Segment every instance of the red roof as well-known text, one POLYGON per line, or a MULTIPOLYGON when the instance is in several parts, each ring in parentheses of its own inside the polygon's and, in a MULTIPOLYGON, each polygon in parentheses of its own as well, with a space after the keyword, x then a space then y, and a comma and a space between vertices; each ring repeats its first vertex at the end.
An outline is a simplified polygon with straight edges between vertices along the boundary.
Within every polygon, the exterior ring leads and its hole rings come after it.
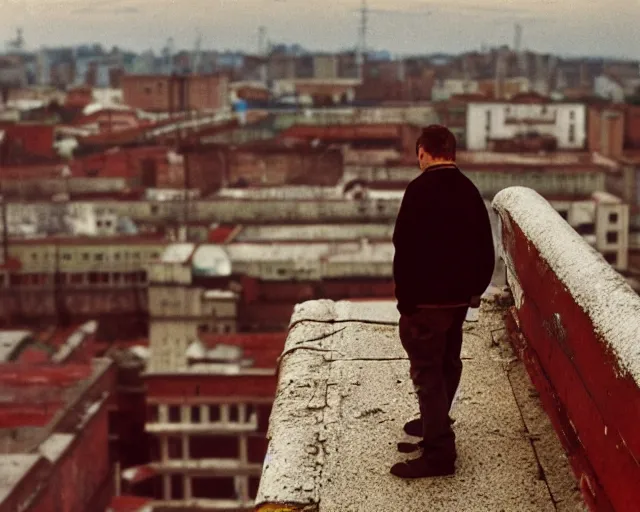
POLYGON ((42 386, 55 387, 66 387, 77 383, 90 377, 92 373, 91 365, 72 363, 61 365, 49 364, 51 365, 33 365, 14 363, 4 363, 0 365, 0 387, 6 387, 10 386, 17 387, 42 386))
POLYGON ((228 240, 231 234, 235 231, 236 227, 235 225, 221 225, 209 231, 208 241, 211 243, 223 244, 228 240))
POLYGON ((286 332, 279 333, 243 333, 219 335, 211 334, 201 334, 199 339, 209 348, 214 348, 218 345, 231 345, 243 348, 243 357, 253 359, 253 367, 258 368, 275 368, 277 364, 277 359, 282 353, 287 336, 286 332))
POLYGON ((117 496, 113 497, 108 507, 109 511, 116 512, 140 512, 147 505, 153 501, 153 499, 134 496, 128 496, 125 495, 121 496, 117 496))
POLYGON ((292 138, 338 140, 388 139, 393 138, 399 138, 401 135, 401 130, 404 125, 397 123, 378 123, 376 124, 360 124, 338 125, 319 126, 313 125, 295 125, 281 132, 280 138, 292 138))

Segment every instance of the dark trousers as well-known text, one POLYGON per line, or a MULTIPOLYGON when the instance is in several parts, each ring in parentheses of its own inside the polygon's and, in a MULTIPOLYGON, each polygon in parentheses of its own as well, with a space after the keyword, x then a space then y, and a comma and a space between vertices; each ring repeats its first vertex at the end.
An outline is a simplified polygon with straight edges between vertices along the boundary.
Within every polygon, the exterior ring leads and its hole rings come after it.
POLYGON ((426 456, 440 460, 449 460, 456 457, 455 444, 455 435, 449 422, 449 413, 462 373, 461 349, 462 343, 462 328, 468 308, 464 307, 422 309, 410 316, 402 315, 399 324, 399 335, 410 362, 410 373, 418 398, 423 427, 424 452, 426 456))

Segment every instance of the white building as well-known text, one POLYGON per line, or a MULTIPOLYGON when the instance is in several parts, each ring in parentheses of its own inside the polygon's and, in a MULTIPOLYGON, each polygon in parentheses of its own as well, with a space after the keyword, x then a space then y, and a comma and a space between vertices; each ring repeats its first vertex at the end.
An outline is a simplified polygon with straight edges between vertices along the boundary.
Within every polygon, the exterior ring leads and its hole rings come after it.
POLYGON ((466 141, 468 151, 487 150, 489 139, 511 139, 520 134, 535 132, 541 135, 548 135, 553 136, 557 139, 558 149, 573 150, 584 148, 586 140, 586 105, 577 103, 545 103, 541 104, 506 102, 473 102, 468 104, 466 141))
POLYGON ((452 96, 465 94, 478 93, 479 91, 479 85, 477 81, 464 79, 445 79, 443 80, 437 80, 432 89, 432 101, 444 101, 449 100, 452 96))
POLYGON ((623 103, 625 99, 625 89, 623 84, 618 80, 606 75, 599 75, 594 82, 594 93, 598 96, 612 101, 616 103, 623 103))

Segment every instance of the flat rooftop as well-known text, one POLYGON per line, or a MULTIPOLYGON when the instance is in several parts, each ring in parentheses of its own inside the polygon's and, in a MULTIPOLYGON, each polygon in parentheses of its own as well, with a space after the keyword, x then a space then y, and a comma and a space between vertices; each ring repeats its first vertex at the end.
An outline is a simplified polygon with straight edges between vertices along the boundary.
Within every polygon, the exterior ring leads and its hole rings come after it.
POLYGON ((394 302, 335 302, 327 300, 312 301, 296 306, 280 366, 278 389, 269 426, 269 445, 256 504, 258 511, 273 510, 274 505, 286 506, 282 510, 334 512, 372 510, 429 512, 488 511, 586 511, 568 461, 521 362, 514 355, 505 337, 503 314, 511 298, 503 289, 492 287, 485 293, 481 310, 471 310, 464 327, 463 361, 464 369, 461 385, 453 407, 458 450, 457 474, 452 477, 403 481, 388 472, 393 463, 416 456, 397 452, 396 442, 411 439, 401 430, 404 422, 418 415, 417 401, 409 377, 409 363, 397 335, 398 314, 394 302))
POLYGON ((237 242, 292 241, 348 241, 366 238, 373 240, 391 240, 394 228, 394 224, 388 223, 372 224, 323 224, 301 225, 245 225, 233 241, 237 242))

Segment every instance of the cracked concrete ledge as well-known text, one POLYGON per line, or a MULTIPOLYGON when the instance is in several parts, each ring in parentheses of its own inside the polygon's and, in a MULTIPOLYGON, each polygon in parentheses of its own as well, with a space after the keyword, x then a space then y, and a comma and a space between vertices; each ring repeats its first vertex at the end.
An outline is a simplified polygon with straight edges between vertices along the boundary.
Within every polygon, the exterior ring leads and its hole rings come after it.
MULTIPOLYGON (((576 485, 564 476, 551 478, 561 490, 550 490, 545 468, 541 467, 512 386, 506 364, 514 361, 494 339, 494 334, 504 329, 503 311, 498 296, 495 301, 485 298, 479 315, 465 324, 463 355, 465 368, 461 385, 453 410, 459 455, 457 475, 451 478, 404 481, 387 473, 392 463, 412 457, 396 453, 396 441, 407 440, 402 431, 403 423, 417 414, 417 404, 408 373, 408 362, 397 335, 395 303, 314 301, 297 306, 280 363, 279 382, 268 431, 269 444, 256 503, 257 511, 297 512, 301 511, 342 512, 368 510, 387 510, 413 512, 512 510, 529 512, 571 510, 557 507, 557 502, 570 503, 563 486, 576 485)), ((564 457, 560 447, 551 443, 547 459, 557 461, 564 457)), ((556 464, 552 471, 566 471, 566 467, 556 464)), ((526 403, 527 408, 540 407, 532 401, 526 403)))

